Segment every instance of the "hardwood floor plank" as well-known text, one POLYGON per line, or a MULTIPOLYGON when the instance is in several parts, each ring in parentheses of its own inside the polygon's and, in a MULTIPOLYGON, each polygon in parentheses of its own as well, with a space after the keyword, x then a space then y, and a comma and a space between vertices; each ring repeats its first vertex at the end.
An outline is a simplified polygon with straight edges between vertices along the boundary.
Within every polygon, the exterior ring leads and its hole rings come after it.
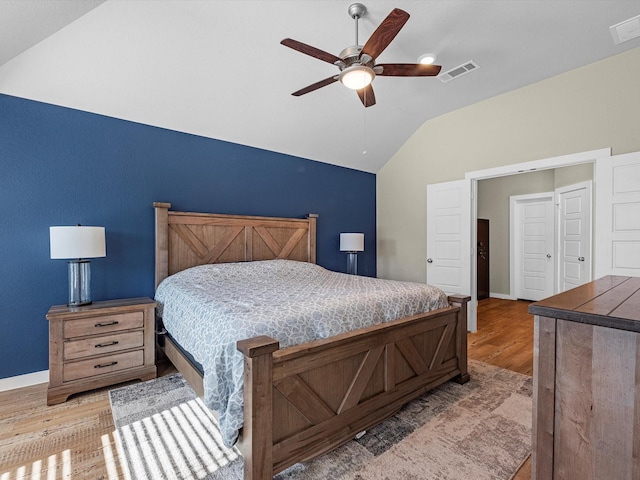
MULTIPOLYGON (((109 387, 71 396, 68 402, 51 406, 46 405, 46 383, 0 393, 0 479, 33 478, 86 478, 104 480, 122 478, 122 472, 118 458, 114 435, 114 429, 108 394, 109 387)), ((505 300, 490 298, 478 302, 478 332, 468 335, 468 354, 470 358, 529 375, 533 374, 533 317, 526 312, 530 302, 505 300)), ((513 480, 529 480, 531 475, 531 465, 528 459, 513 480)), ((159 364, 158 376, 175 372, 170 364, 159 364)))
POLYGON ((533 375, 533 316, 529 314, 527 310, 530 302, 505 300, 493 298, 488 298, 478 302, 478 332, 468 335, 468 353, 470 358, 528 375, 533 375))

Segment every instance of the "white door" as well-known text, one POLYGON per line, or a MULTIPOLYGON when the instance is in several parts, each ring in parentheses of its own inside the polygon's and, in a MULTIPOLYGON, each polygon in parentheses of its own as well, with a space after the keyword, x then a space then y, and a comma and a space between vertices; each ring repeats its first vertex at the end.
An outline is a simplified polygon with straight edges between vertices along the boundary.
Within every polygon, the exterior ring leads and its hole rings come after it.
POLYGON ((554 245, 555 230, 554 225, 554 195, 552 191, 547 193, 515 196, 510 197, 510 203, 512 223, 511 230, 513 235, 512 248, 512 264, 514 268, 515 292, 516 298, 537 301, 554 294, 554 255, 555 250, 554 245))
MULTIPOLYGON (((470 295, 471 271, 470 267, 471 249, 471 232, 470 227, 471 201, 470 197, 471 185, 470 180, 460 180, 427 186, 427 283, 438 287, 448 294, 457 294, 470 295)), ((476 331, 475 309, 469 307, 468 326, 469 331, 476 331)))
POLYGON ((640 152, 636 152, 597 160, 595 176, 596 183, 595 190, 596 219, 595 251, 597 252, 595 268, 595 278, 607 275, 617 275, 640 276, 640 152))
POLYGON ((591 274, 592 259, 591 244, 591 181, 556 189, 556 200, 558 224, 558 293, 565 291, 588 282, 592 279, 591 274))

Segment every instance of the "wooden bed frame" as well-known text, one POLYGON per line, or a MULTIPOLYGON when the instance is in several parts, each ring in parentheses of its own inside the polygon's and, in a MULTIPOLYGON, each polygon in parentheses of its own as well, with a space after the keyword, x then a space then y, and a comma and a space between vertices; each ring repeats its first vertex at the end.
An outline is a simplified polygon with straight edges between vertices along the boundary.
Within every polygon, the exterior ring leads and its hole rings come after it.
MULTIPOLYGON (((248 480, 265 480, 297 462, 306 461, 333 449, 389 417, 411 400, 451 379, 463 383, 469 380, 467 368, 467 304, 469 297, 449 296, 449 307, 324 339, 282 349, 276 340, 263 336, 239 341, 236 348, 244 354, 244 425, 239 443, 244 459, 244 478, 248 480)), ((283 258, 315 263, 316 251, 316 214, 299 219, 178 212, 169 211, 170 204, 156 202, 156 286, 169 275, 199 264, 283 258)), ((202 376, 177 346, 167 336, 164 349, 167 356, 199 395, 203 393, 202 376)))

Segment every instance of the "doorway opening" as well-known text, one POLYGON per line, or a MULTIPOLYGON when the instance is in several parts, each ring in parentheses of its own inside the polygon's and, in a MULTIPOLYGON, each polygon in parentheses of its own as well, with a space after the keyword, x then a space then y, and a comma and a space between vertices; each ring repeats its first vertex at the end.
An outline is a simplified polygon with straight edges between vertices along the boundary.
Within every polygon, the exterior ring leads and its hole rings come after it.
MULTIPOLYGON (((611 148, 602 149, 476 171, 467 172, 462 180, 427 185, 427 283, 439 286, 445 291, 464 292, 470 294, 471 300, 468 304, 468 330, 474 333, 477 329, 477 221, 479 216, 478 203, 479 182, 497 180, 503 177, 519 178, 525 174, 550 172, 554 175, 565 167, 581 165, 590 172, 591 178, 595 178, 595 169, 607 162, 597 162, 611 157, 611 148), (446 216, 448 227, 446 234, 455 234, 455 238, 443 237, 440 244, 451 247, 446 249, 448 260, 455 256, 456 265, 441 265, 440 258, 434 257, 438 250, 437 228, 433 225, 446 216), (451 205, 451 212, 443 210, 440 216, 436 215, 438 207, 451 205), (449 201, 435 201, 437 194, 449 201)), ((496 255, 492 255, 491 278, 491 296, 508 299, 513 298, 510 287, 508 234, 502 246, 496 240, 496 222, 492 220, 491 239, 491 252, 505 252, 507 257, 502 268, 507 272, 500 276, 507 285, 500 290, 494 280, 500 269, 495 267, 496 255)), ((503 203, 507 212, 502 219, 504 223, 508 222, 508 200, 503 203)), ((595 272, 598 273, 597 258, 595 272)), ((504 231, 508 232, 508 225, 504 231)))
MULTIPOLYGON (((582 165, 591 171, 592 179, 595 175, 595 163, 597 159, 611 156, 611 148, 597 150, 573 154, 483 170, 467 172, 464 178, 471 181, 471 210, 470 233, 472 249, 472 258, 475 259, 477 255, 475 248, 477 244, 477 219, 486 217, 478 213, 478 183, 483 180, 497 179, 501 177, 514 176, 519 176, 526 173, 560 169, 571 166, 582 165)), ((470 261, 471 297, 468 315, 468 330, 474 333, 477 329, 477 261, 470 261)), ((497 298, 513 299, 509 279, 506 287, 502 288, 492 280, 499 274, 499 267, 509 269, 509 266, 500 266, 492 269, 491 285, 492 290, 491 295, 497 298)), ((496 223, 492 222, 492 229, 491 239, 492 251, 496 252, 501 251, 508 252, 508 240, 496 242, 494 233, 498 232, 496 223)), ((509 218, 507 212, 502 221, 507 223, 509 218)), ((509 272, 504 277, 510 278, 509 272)), ((575 183, 575 180, 567 183, 575 183)))

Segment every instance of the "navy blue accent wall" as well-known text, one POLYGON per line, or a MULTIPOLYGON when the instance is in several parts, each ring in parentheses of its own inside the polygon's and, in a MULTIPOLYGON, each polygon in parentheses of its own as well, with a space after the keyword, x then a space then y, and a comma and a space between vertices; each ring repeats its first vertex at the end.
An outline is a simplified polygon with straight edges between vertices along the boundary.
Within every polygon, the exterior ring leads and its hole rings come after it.
POLYGON ((48 369, 48 324, 44 316, 51 305, 67 303, 67 261, 49 259, 49 225, 103 225, 106 229, 107 257, 92 260, 92 298, 98 300, 154 295, 154 201, 170 202, 174 210, 272 216, 303 217, 308 213, 318 213, 317 234, 317 263, 331 270, 346 271, 346 255, 339 252, 339 232, 365 232, 366 251, 359 255, 359 273, 375 277, 376 242, 375 175, 291 156, 9 96, 0 94, 0 378, 48 369))

